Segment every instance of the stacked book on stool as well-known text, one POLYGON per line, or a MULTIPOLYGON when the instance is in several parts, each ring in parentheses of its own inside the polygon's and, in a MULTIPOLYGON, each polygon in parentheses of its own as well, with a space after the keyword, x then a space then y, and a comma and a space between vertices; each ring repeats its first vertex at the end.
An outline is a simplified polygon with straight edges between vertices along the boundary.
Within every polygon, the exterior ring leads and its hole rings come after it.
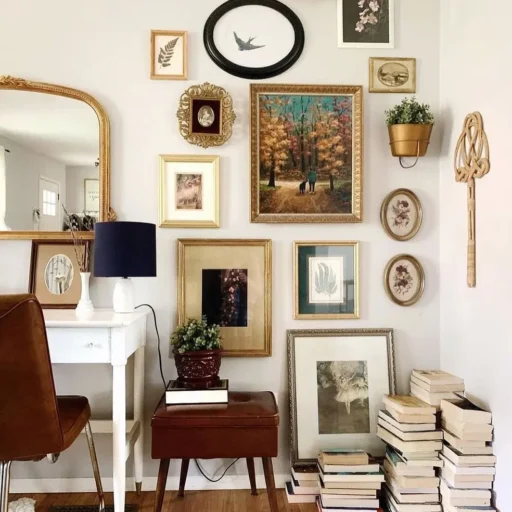
POLYGON ((465 388, 463 379, 442 371, 433 370, 413 370, 410 381, 411 395, 416 397, 439 410, 442 399, 458 399, 457 393, 463 393, 465 388))
POLYGON ((317 465, 305 465, 301 466, 297 465, 292 467, 291 472, 291 481, 286 483, 286 490, 287 498, 289 503, 316 503, 316 498, 320 495, 320 490, 318 478, 319 471, 317 465))
POLYGON ((444 466, 441 472, 442 479, 441 484, 442 504, 446 512, 496 511, 490 507, 496 460, 491 443, 493 435, 492 417, 490 412, 484 411, 465 398, 459 397, 457 399, 441 400, 441 415, 445 441, 441 456, 444 461, 444 466))
POLYGON ((439 456, 442 446, 443 432, 436 429, 436 408, 412 396, 386 395, 384 400, 385 409, 379 412, 377 435, 388 445, 384 468, 386 482, 384 492, 385 501, 390 512, 441 512, 439 493, 440 480, 435 473, 435 468, 443 465, 439 456))
POLYGON ((368 454, 361 450, 352 451, 348 450, 339 450, 335 451, 322 451, 318 458, 320 497, 316 499, 319 512, 344 512, 353 511, 362 512, 377 511, 379 507, 379 500, 378 493, 384 480, 384 475, 381 470, 379 464, 369 458, 368 454))

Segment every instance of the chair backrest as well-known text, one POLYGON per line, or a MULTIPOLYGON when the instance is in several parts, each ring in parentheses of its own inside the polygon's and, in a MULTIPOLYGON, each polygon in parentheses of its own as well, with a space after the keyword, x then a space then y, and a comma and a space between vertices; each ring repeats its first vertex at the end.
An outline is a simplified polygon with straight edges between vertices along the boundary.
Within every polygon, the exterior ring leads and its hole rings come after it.
POLYGON ((60 423, 43 313, 40 305, 35 296, 24 293, 24 295, 0 295, 0 461, 35 458, 44 454, 60 452, 63 442, 63 436, 60 423))

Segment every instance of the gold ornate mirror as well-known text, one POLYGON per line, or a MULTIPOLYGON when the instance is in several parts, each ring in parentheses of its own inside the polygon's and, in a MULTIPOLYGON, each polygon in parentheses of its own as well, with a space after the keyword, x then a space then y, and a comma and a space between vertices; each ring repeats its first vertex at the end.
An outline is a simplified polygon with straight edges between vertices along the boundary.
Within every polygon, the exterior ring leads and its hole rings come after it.
POLYGON ((25 80, 8 76, 0 76, 0 239, 68 239, 71 225, 79 229, 81 238, 94 239, 93 225, 97 221, 115 220, 116 216, 110 205, 110 132, 108 115, 97 100, 85 92, 62 86, 25 80))

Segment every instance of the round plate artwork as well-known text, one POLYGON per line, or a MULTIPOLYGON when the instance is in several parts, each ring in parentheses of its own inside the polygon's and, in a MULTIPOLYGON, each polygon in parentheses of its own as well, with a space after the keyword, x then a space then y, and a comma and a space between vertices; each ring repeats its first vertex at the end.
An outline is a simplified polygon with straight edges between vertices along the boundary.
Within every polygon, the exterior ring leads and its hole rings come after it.
POLYGON ((402 254, 393 258, 388 264, 385 270, 384 277, 384 284, 387 294, 392 301, 401 306, 410 306, 418 302, 422 295, 424 290, 425 279, 423 268, 416 258, 407 254, 402 254))
POLYGON ((225 71, 235 76, 248 79, 265 79, 281 74, 292 66, 299 58, 303 50, 305 37, 303 25, 295 13, 288 7, 277 0, 229 0, 214 10, 206 22, 203 35, 205 47, 209 55, 216 64, 225 71))
POLYGON ((404 241, 409 240, 417 234, 421 226, 423 216, 421 204, 417 196, 410 190, 401 188, 393 191, 385 198, 382 204, 381 211, 381 223, 387 234, 392 238, 398 241, 404 241))

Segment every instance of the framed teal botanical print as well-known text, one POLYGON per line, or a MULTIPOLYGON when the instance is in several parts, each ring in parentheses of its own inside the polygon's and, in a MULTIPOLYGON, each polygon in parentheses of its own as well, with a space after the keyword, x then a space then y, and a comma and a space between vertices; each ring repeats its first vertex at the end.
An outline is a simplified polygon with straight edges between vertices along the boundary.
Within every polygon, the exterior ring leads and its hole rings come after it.
POLYGON ((340 242, 308 242, 294 242, 294 319, 359 319, 359 243, 354 241, 340 242))

